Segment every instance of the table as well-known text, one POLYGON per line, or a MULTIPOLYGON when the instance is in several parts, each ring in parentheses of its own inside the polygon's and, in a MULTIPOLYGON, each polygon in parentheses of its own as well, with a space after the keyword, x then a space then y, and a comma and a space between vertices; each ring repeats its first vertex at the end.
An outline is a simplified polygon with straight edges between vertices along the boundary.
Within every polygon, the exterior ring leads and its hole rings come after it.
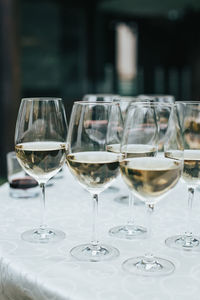
MULTIPOLYGON (((127 218, 127 204, 115 202, 114 198, 119 194, 128 193, 120 177, 116 180, 115 186, 120 187, 120 192, 116 193, 104 191, 100 197, 99 214, 99 234, 100 240, 111 244, 119 249, 121 254, 117 259, 108 262, 94 263, 78 262, 70 256, 69 251, 73 246, 90 241, 91 231, 91 201, 89 193, 80 187, 66 168, 64 178, 57 180, 54 186, 47 188, 47 220, 49 225, 65 231, 66 239, 58 243, 52 244, 32 244, 21 240, 20 235, 23 231, 35 227, 39 222, 40 203, 39 198, 31 199, 13 199, 9 197, 7 183, 0 187, 0 282, 1 300, 41 300, 45 299, 66 300, 98 300, 102 299, 111 300, 182 300, 186 299, 195 300, 200 299, 200 253, 195 254, 171 249, 165 246, 164 239, 170 235, 184 232, 186 223, 187 189, 181 181, 176 188, 158 203, 153 222, 153 235, 151 240, 145 239, 131 241, 117 239, 107 236, 108 229, 115 225, 123 224, 127 218), (150 278, 135 276, 124 272, 121 267, 122 262, 127 258, 143 254, 151 242, 155 250, 155 254, 172 260, 176 266, 175 274, 158 278, 150 278)), ((192 226, 195 233, 200 233, 200 194, 196 192, 192 226)), ((136 222, 145 225, 145 209, 143 204, 136 206, 136 222)))

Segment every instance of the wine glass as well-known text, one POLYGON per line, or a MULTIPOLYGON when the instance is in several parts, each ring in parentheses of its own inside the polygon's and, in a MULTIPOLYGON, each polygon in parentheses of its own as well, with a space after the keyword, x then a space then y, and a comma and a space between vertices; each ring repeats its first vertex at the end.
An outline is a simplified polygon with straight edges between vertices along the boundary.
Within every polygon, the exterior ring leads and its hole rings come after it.
MULTIPOLYGON (((120 98, 117 98, 113 99, 113 102, 118 102, 120 106, 121 111, 123 120, 124 123, 125 121, 125 120, 129 105, 132 103, 139 102, 149 102, 149 99, 140 99, 139 97, 125 96, 120 96, 120 98)), ((129 192, 129 194, 121 195, 115 197, 114 200, 119 203, 128 204, 130 213, 130 218, 133 218, 134 205, 137 204, 137 205, 141 205, 142 203, 139 199, 135 198, 134 200, 132 193, 129 192)), ((120 152, 120 145, 112 145, 112 147, 110 147, 110 151, 116 152, 120 152)), ((128 237, 133 237, 132 234, 128 237)))
MULTIPOLYGON (((123 139, 121 142, 121 152, 125 158, 144 157, 149 157, 157 155, 157 141, 158 137, 157 132, 157 128, 158 127, 154 126, 155 122, 155 113, 154 108, 145 111, 142 109, 133 109, 133 107, 141 107, 141 103, 145 104, 146 102, 148 108, 151 103, 147 101, 137 102, 135 98, 129 105, 128 107, 131 107, 131 111, 127 110, 127 116, 123 136, 128 136, 128 140, 123 139), (125 133, 129 130, 129 134, 125 133)), ((109 232, 110 236, 126 239, 133 239, 142 237, 146 237, 147 231, 145 227, 135 224, 133 215, 134 203, 134 198, 131 189, 129 189, 129 218, 127 224, 116 226, 110 229, 109 232)), ((115 148, 113 145, 113 153, 115 148)), ((153 106, 157 106, 156 104, 153 106)))
MULTIPOLYGON (((192 251, 200 251, 200 236, 197 236, 192 233, 191 224, 191 213, 193 204, 194 194, 195 190, 200 183, 200 101, 191 102, 177 102, 178 111, 179 113, 178 115, 181 123, 183 136, 184 148, 184 166, 183 171, 182 178, 187 185, 188 191, 188 213, 186 225, 187 226, 186 231, 184 234, 174 236, 167 238, 165 242, 167 246, 177 249, 182 249, 192 251)), ((169 153, 168 157, 169 156, 176 158, 177 154, 175 153, 169 153)))
POLYGON ((22 235, 22 239, 34 243, 42 243, 55 242, 65 237, 65 233, 59 230, 50 228, 46 225, 45 216, 45 186, 49 179, 53 177, 61 168, 65 162, 66 154, 66 149, 67 125, 64 107, 62 99, 56 98, 25 98, 22 99, 18 114, 15 135, 15 149, 18 160, 24 170, 37 181, 42 191, 42 200, 41 204, 42 208, 41 220, 41 224, 38 228, 26 231, 22 235))
POLYGON ((107 139, 110 143, 109 135, 116 136, 123 130, 121 125, 121 121, 119 105, 111 102, 89 102, 81 101, 74 103, 70 121, 67 143, 69 147, 69 153, 67 156, 67 164, 72 174, 79 183, 91 194, 93 201, 93 213, 92 238, 91 243, 76 246, 71 251, 72 256, 79 260, 88 261, 100 261, 109 260, 118 256, 119 252, 117 249, 109 245, 102 244, 98 241, 96 229, 96 221, 98 206, 98 200, 99 194, 111 185, 119 173, 119 164, 120 154, 107 151, 107 139))
MULTIPOLYGON (((155 204, 169 192, 177 183, 181 175, 182 165, 181 156, 180 154, 178 159, 172 159, 161 155, 153 157, 151 156, 129 158, 128 153, 129 145, 129 141, 135 134, 140 140, 142 136, 146 137, 153 131, 156 135, 157 129, 157 120, 156 111, 158 106, 153 103, 142 103, 139 105, 130 105, 125 126, 123 138, 123 142, 124 152, 128 154, 120 163, 120 168, 122 176, 125 182, 135 195, 145 202, 147 207, 147 213, 149 220, 149 234, 151 231, 150 218, 154 210, 155 204), (151 123, 147 123, 146 119, 148 115, 152 116, 151 123), (146 128, 147 126, 149 130, 149 134, 146 128)), ((122 266, 124 270, 137 275, 152 276, 157 276, 166 275, 172 273, 175 268, 173 263, 165 259, 159 257, 155 257, 150 249, 150 242, 148 248, 148 252, 143 256, 130 258, 125 261, 122 266)), ((182 149, 176 139, 172 147, 180 151, 182 154, 182 149)), ((152 137, 147 145, 152 147, 151 143, 152 137)), ((155 148, 149 148, 150 153, 155 148)), ((174 130, 178 129, 178 126, 174 126, 174 130)), ((170 117, 172 122, 174 119, 170 117)))

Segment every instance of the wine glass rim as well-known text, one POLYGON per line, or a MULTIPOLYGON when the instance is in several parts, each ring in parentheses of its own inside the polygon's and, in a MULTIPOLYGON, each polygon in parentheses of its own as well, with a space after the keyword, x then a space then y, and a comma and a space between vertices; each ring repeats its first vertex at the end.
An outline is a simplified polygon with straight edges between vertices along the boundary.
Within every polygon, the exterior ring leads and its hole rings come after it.
POLYGON ((167 107, 172 107, 177 105, 174 103, 160 102, 162 103, 158 102, 154 102, 148 101, 148 98, 147 101, 132 102, 131 101, 130 106, 141 106, 139 105, 154 107, 154 106, 157 107, 162 107, 160 106, 167 107))
MULTIPOLYGON (((169 163, 171 162, 175 162, 180 164, 182 160, 180 157, 180 159, 164 157, 154 156, 155 157, 151 156, 153 157, 145 157, 145 161, 157 161, 161 162, 166 161, 164 162, 168 161, 169 163)), ((144 161, 144 157, 134 157, 130 158, 125 158, 121 160, 121 162, 122 165, 128 163, 135 161, 133 162, 139 162, 144 161)), ((148 168, 144 164, 140 166, 140 170, 147 170, 148 168)), ((161 165, 160 165, 155 169, 160 170, 162 170, 163 169, 161 165)), ((137 170, 137 165, 136 168, 137 170)))
POLYGON ((192 104, 190 105, 196 104, 200 104, 200 101, 198 100, 195 101, 195 100, 191 101, 177 101, 174 103, 179 104, 192 104))
POLYGON ((24 97, 26 98, 22 98, 21 101, 50 101, 54 100, 58 101, 62 101, 62 98, 56 97, 24 97))
MULTIPOLYGON (((121 96, 121 97, 117 99, 113 99, 113 102, 117 102, 121 103, 126 102, 130 102, 128 103, 140 101, 142 100, 138 97, 130 96, 121 96)), ((147 100, 148 102, 148 99, 147 100)))
POLYGON ((109 96, 113 97, 117 96, 115 97, 120 97, 120 95, 118 94, 114 94, 110 93, 106 94, 108 93, 99 93, 95 94, 89 93, 90 94, 85 94, 84 97, 89 96, 90 96, 105 97, 103 96, 108 97, 106 96, 110 97, 109 96))
POLYGON ((106 105, 104 104, 109 105, 115 105, 116 103, 117 102, 105 101, 93 101, 95 102, 89 101, 75 101, 74 104, 85 105, 106 105))
POLYGON ((165 98, 168 97, 174 98, 174 96, 170 94, 141 94, 137 97, 144 97, 142 96, 146 97, 150 97, 154 98, 161 97, 165 98))

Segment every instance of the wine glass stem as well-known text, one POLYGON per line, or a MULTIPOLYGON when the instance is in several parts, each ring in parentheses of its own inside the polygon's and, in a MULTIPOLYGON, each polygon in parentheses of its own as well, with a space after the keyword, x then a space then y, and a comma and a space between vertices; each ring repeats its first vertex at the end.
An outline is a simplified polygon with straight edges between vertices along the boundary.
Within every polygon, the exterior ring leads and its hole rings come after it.
POLYGON ((94 247, 98 246, 99 242, 97 239, 97 225, 98 209, 98 194, 92 194, 93 202, 93 214, 92 231, 92 240, 91 242, 94 247))
POLYGON ((45 196, 45 185, 44 183, 40 183, 40 187, 42 192, 41 205, 41 219, 40 228, 41 230, 45 230, 46 226, 47 227, 45 223, 45 203, 46 205, 45 196))
POLYGON ((190 187, 188 189, 188 206, 187 221, 187 229, 185 235, 190 239, 192 237, 191 222, 191 216, 193 203, 194 195, 194 188, 190 187))
MULTIPOLYGON (((154 210, 154 204, 147 204, 146 206, 147 210, 147 214, 148 230, 148 238, 150 238, 152 234, 152 217, 154 210)), ((153 261, 153 256, 152 251, 150 246, 150 242, 148 246, 149 248, 149 249, 147 253, 145 254, 145 258, 149 261, 153 261)))
POLYGON ((134 197, 131 191, 129 191, 129 204, 128 208, 130 213, 128 221, 128 225, 133 225, 134 223, 134 197))

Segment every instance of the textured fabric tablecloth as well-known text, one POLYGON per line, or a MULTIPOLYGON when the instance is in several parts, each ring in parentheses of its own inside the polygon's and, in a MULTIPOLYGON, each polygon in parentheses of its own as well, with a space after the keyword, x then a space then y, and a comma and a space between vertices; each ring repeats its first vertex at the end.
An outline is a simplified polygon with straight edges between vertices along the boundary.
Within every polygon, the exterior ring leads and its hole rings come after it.
MULTIPOLYGON (((185 231, 187 215, 187 188, 181 181, 175 189, 158 203, 153 220, 153 235, 151 239, 123 240, 109 237, 108 230, 113 226, 125 223, 128 216, 128 204, 115 201, 116 196, 127 194, 127 190, 120 177, 116 180, 114 185, 120 188, 120 192, 106 191, 100 195, 99 212, 99 237, 101 241, 111 244, 120 250, 120 256, 113 261, 98 263, 88 263, 76 261, 69 254, 70 249, 76 245, 90 241, 91 233, 91 217, 92 209, 90 195, 76 182, 66 168, 64 178, 57 180, 54 186, 47 188, 47 222, 50 226, 66 231, 66 240, 53 244, 32 244, 21 240, 20 235, 23 231, 36 227, 40 220, 40 203, 39 198, 31 199, 14 199, 9 197, 9 188, 7 184, 3 185, 0 190, 0 300, 41 300, 45 299, 68 300, 98 300, 102 299, 111 300, 196 300, 200 299, 200 253, 194 253, 174 250, 166 247, 164 243, 165 238, 185 231), (149 278, 131 275, 122 270, 121 265, 124 260, 130 257, 144 254, 151 243, 155 254, 173 261, 176 267, 174 274, 158 278, 149 278)), ((196 193, 191 225, 195 234, 200 234, 200 196, 198 190, 196 193)), ((142 204, 135 207, 135 217, 138 224, 146 226, 145 206, 142 204)))

